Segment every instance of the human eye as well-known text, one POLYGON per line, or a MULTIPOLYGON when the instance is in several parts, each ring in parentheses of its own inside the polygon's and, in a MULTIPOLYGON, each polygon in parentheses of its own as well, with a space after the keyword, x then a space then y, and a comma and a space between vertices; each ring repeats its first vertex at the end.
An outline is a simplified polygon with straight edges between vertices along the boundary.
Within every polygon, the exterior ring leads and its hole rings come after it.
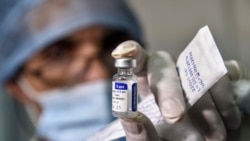
POLYGON ((46 49, 43 54, 46 59, 57 60, 66 59, 64 58, 70 57, 75 47, 74 43, 69 40, 64 40, 57 42, 46 49))
POLYGON ((65 53, 63 52, 66 52, 62 49, 58 47, 51 47, 51 48, 47 50, 44 54, 44 58, 46 58, 48 60, 58 60, 62 59, 65 53))

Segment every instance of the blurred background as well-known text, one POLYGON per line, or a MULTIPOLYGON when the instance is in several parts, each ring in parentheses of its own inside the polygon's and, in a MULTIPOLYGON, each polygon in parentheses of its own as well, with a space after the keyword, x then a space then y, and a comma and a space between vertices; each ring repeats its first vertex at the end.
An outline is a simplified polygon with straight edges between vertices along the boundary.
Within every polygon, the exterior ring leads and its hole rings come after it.
MULTIPOLYGON (((190 0, 186 1, 180 0, 127 0, 134 9, 140 19, 145 31, 146 39, 150 51, 155 50, 165 50, 171 53, 177 58, 180 53, 193 38, 198 30, 205 25, 209 26, 212 33, 224 59, 235 59, 246 65, 250 68, 250 64, 248 60, 250 60, 250 15, 250 0, 190 0)), ((0 22, 4 17, 5 13, 9 12, 8 8, 13 6, 17 0, 0 0, 0 22)))
POLYGON ((154 50, 165 50, 171 53, 177 58, 180 53, 193 38, 198 30, 205 25, 209 25, 218 47, 224 59, 234 59, 238 60, 246 65, 250 68, 250 28, 250 0, 190 0, 186 1, 180 0, 127 0, 131 5, 139 17, 144 27, 146 35, 146 40, 151 51, 154 50))

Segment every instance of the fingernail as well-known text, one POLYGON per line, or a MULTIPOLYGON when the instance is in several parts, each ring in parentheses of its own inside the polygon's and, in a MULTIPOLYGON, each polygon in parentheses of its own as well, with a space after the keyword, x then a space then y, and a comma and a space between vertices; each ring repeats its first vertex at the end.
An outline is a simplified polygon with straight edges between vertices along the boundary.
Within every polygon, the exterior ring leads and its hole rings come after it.
POLYGON ((128 57, 132 57, 135 53, 137 50, 136 46, 139 46, 139 44, 134 42, 135 41, 127 41, 125 42, 124 42, 118 45, 118 47, 114 50, 113 51, 111 54, 114 58, 128 57))
POLYGON ((121 124, 122 124, 125 131, 130 133, 133 134, 140 134, 142 132, 143 126, 143 125, 135 121, 129 120, 125 120, 121 119, 121 124))
POLYGON ((162 114, 169 123, 174 123, 178 121, 183 116, 185 109, 184 105, 181 104, 180 100, 179 100, 175 98, 170 98, 172 99, 169 99, 162 104, 161 109, 162 114))

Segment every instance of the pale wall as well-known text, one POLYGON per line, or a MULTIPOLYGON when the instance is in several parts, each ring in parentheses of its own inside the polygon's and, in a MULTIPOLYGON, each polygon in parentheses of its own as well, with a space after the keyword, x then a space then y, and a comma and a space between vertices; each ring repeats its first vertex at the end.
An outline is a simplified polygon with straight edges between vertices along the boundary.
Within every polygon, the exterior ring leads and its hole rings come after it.
POLYGON ((189 0, 185 1, 181 0, 128 0, 131 5, 135 10, 141 21, 144 26, 148 43, 152 52, 152 48, 159 50, 167 50, 175 56, 177 57, 178 55, 190 41, 194 36, 198 29, 205 25, 209 25, 218 46, 225 60, 226 59, 235 59, 239 60, 250 68, 250 54, 250 4, 250 0, 237 0, 239 1, 231 0, 189 0))

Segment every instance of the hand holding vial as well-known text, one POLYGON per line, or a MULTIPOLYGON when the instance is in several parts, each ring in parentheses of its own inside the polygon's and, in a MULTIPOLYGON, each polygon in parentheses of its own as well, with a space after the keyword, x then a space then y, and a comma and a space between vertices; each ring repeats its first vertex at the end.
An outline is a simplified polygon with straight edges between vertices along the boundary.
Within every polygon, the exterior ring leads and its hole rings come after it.
MULTIPOLYGON (((226 140, 226 131, 225 127, 229 129, 236 129, 240 124, 240 116, 238 108, 235 103, 234 99, 232 97, 235 95, 231 86, 232 82, 231 76, 240 75, 238 71, 232 72, 236 65, 231 65, 233 69, 228 69, 228 73, 211 88, 208 91, 190 110, 187 110, 186 103, 184 100, 183 92, 180 79, 176 70, 176 63, 170 54, 164 51, 158 51, 150 55, 137 43, 133 41, 127 41, 122 43, 116 48, 113 50, 112 55, 115 59, 124 58, 131 58, 135 59, 137 64, 133 72, 137 75, 138 87, 138 94, 142 100, 149 95, 153 95, 155 97, 155 101, 166 123, 160 125, 154 126, 150 120, 143 114, 138 111, 135 117, 134 116, 124 116, 120 114, 120 120, 126 135, 127 140, 155 140, 164 139, 176 141, 191 141, 214 140, 226 140)), ((215 55, 210 52, 207 52, 207 55, 215 55)), ((201 47, 209 47, 206 43, 201 47)), ((231 66, 226 63, 226 67, 231 66)), ((207 35, 206 33, 201 35, 207 35)))

